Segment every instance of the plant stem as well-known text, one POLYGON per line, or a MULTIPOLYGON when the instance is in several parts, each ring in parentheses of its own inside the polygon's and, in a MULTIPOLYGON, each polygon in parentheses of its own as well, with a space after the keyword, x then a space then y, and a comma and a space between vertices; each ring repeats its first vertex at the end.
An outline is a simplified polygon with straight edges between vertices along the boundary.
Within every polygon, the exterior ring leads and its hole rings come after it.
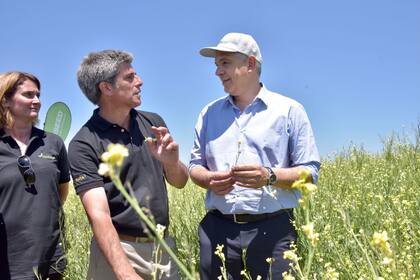
POLYGON ((182 262, 177 258, 175 254, 162 237, 157 233, 155 225, 154 225, 140 207, 135 197, 132 197, 126 190, 123 186, 119 176, 117 176, 112 172, 110 176, 115 185, 118 189, 123 195, 140 217, 147 225, 151 229, 154 234, 154 236, 175 262, 178 266, 180 270, 184 273, 187 278, 191 280, 195 280, 195 279, 182 262))
MULTIPOLYGON (((308 279, 308 278, 312 264, 313 257, 315 252, 315 247, 313 246, 311 241, 309 241, 308 257, 304 267, 304 279, 308 279)), ((312 199, 312 195, 310 193, 305 199, 304 211, 305 217, 305 223, 307 226, 310 222, 310 203, 312 199)))
POLYGON ((343 218, 347 227, 347 229, 350 233, 358 246, 361 250, 369 266, 369 268, 374 277, 374 279, 378 279, 378 275, 371 261, 367 251, 366 250, 362 245, 360 242, 352 229, 349 219, 346 214, 344 210, 340 209, 342 210, 340 211, 343 218))

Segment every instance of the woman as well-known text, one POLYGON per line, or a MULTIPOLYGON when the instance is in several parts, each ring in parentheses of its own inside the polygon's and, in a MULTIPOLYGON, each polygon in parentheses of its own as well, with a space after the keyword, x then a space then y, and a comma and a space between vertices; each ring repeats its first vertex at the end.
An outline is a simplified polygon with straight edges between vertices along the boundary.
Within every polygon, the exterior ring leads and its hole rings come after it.
POLYGON ((66 150, 63 141, 57 136, 39 129, 33 125, 37 123, 40 106, 40 82, 36 77, 30 74, 21 72, 7 72, 0 75, 0 279, 60 279, 65 267, 64 251, 62 245, 59 219, 62 207, 68 192, 68 183, 70 179, 66 150))

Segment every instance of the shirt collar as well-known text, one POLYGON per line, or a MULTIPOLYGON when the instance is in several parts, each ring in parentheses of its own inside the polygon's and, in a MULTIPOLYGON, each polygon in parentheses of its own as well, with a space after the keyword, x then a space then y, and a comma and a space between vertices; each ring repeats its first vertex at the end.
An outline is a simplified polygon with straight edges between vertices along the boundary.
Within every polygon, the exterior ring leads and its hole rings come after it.
MULTIPOLYGON (((44 131, 33 126, 32 127, 30 139, 30 141, 34 138, 41 138, 45 137, 45 131, 44 131)), ((11 137, 10 135, 6 133, 6 131, 2 128, 0 128, 0 139, 2 139, 6 138, 11 137)))
MULTIPOLYGON (((260 84, 260 90, 255 98, 251 104, 252 104, 258 100, 261 100, 267 107, 269 103, 268 89, 267 91, 267 89, 261 81, 260 84)), ((229 102, 231 106, 236 107, 237 107, 235 104, 231 95, 228 95, 225 100, 228 104, 229 102)))
MULTIPOLYGON (((115 124, 109 122, 105 119, 99 115, 99 108, 95 109, 91 118, 93 125, 100 129, 104 131, 108 130, 109 128, 115 125, 115 124)), ((130 112, 130 129, 132 125, 132 122, 134 121, 137 114, 137 112, 135 109, 131 109, 130 112)))
MULTIPOLYGON (((269 92, 266 87, 265 87, 263 83, 260 83, 261 87, 259 92, 257 96, 256 95, 256 99, 260 99, 267 107, 269 104, 269 99, 268 92, 269 92)), ((254 101, 255 103, 255 100, 254 101)))

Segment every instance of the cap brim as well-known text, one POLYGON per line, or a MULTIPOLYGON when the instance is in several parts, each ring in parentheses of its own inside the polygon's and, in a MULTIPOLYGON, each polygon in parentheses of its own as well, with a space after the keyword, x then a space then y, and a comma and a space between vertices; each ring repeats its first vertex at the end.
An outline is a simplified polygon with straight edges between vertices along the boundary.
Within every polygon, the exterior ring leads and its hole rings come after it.
POLYGON ((226 52, 237 52, 239 51, 235 50, 229 48, 213 47, 205 47, 207 48, 203 48, 200 50, 200 54, 205 57, 215 57, 217 51, 226 52))

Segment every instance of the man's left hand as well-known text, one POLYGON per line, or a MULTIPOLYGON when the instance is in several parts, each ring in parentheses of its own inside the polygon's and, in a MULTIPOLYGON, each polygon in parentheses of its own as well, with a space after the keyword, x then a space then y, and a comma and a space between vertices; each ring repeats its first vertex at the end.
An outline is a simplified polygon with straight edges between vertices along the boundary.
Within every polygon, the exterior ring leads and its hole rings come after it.
POLYGON ((250 188, 260 188, 266 185, 267 180, 269 176, 269 174, 266 168, 260 165, 252 164, 245 164, 243 165, 237 165, 232 168, 233 175, 236 185, 238 186, 250 188))

